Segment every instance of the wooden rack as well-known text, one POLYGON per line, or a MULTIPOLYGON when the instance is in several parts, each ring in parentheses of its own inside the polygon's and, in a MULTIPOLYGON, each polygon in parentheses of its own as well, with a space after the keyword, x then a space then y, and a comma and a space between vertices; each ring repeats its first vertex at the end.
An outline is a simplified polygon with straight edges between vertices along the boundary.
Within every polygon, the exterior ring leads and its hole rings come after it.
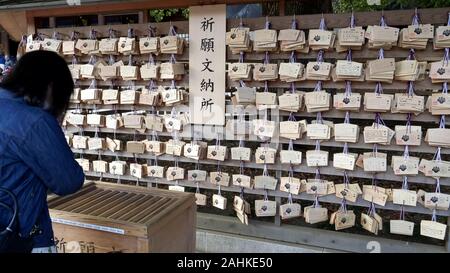
MULTIPOLYGON (((97 38, 106 37, 110 27, 125 36, 129 27, 134 29, 137 36, 147 36, 148 24, 132 24, 130 25, 96 26, 97 38)), ((418 10, 423 23, 430 23, 436 26, 446 24, 449 9, 445 8, 418 10)), ((388 25, 402 27, 410 24, 415 10, 384 11, 385 18, 388 25)), ((381 12, 358 12, 354 14, 357 26, 378 25, 381 12)), ((323 14, 328 29, 348 26, 350 14, 323 14)), ((423 61, 436 61, 442 59, 444 50, 433 50, 432 44, 428 43, 427 50, 416 50, 416 59, 423 61)), ((321 15, 301 15, 295 17, 299 29, 318 28, 321 15)), ((436 128, 441 116, 433 116, 427 111, 417 116, 413 116, 412 124, 422 123, 425 128, 436 128)), ((75 28, 40 29, 36 32, 52 35, 54 31, 67 35, 74 31, 80 32, 81 37, 88 37, 91 27, 77 27, 75 28)), ((430 95, 433 90, 441 90, 441 84, 432 84, 428 78, 415 84, 415 93, 422 95, 430 95)), ((389 166, 387 172, 377 174, 377 180, 391 183, 393 188, 401 188, 402 177, 395 175, 389 166)), ((365 46, 361 51, 353 51, 353 59, 362 62, 376 58, 379 51, 369 49, 365 46)), ((290 28, 292 16, 281 16, 279 17, 269 17, 272 29, 283 29, 290 28)), ((138 182, 173 185, 177 184, 195 189, 196 184, 186 180, 176 182, 163 179, 153 179, 143 178, 138 182)), ((410 147, 410 153, 417 153, 419 157, 431 158, 437 149, 424 144, 416 147, 410 147)), ((135 158, 150 160, 154 157, 149 154, 136 155, 124 152, 113 153, 108 151, 100 151, 103 156, 118 156, 131 160, 135 158)), ((406 114, 382 113, 383 120, 392 124, 405 125, 406 114)), ((374 113, 361 112, 350 112, 351 121, 358 123, 373 121, 374 113)), ((373 92, 376 83, 365 82, 359 83, 352 83, 353 93, 373 92)), ((382 84, 385 93, 403 92, 407 86, 406 82, 395 82, 391 84, 382 84)), ((335 181, 342 181, 342 171, 335 169, 330 162, 328 167, 321 167, 321 174, 334 177, 335 181)), ((385 51, 385 57, 392 57, 403 61, 408 55, 408 50, 399 48, 385 51)), ((410 178, 408 182, 419 185, 435 185, 435 180, 420 174, 410 178)), ((264 28, 265 18, 242 19, 244 24, 253 30, 264 28)), ((323 84, 324 89, 333 93, 344 90, 344 82, 334 82, 330 81, 323 84)), ((333 109, 323 113, 323 119, 343 120, 345 112, 333 109)), ((289 87, 286 83, 275 81, 269 83, 270 91, 281 94, 289 87)), ((387 152, 389 157, 394 153, 400 154, 405 147, 396 145, 380 146, 378 150, 387 152)), ((359 169, 349 172, 350 179, 371 179, 373 175, 359 169)), ((268 165, 269 170, 275 172, 278 179, 283 173, 288 171, 288 165, 278 163, 273 165, 268 165)), ((302 151, 309 149, 315 145, 314 141, 304 138, 293 143, 302 151)), ((372 146, 361 141, 357 143, 349 143, 349 150, 355 150, 372 151, 372 146)), ((285 62, 289 57, 289 53, 270 53, 271 63, 285 62)), ((316 170, 303 164, 294 168, 294 173, 304 173, 311 178, 316 170)), ((416 207, 405 207, 405 211, 427 215, 431 214, 431 210, 424 208, 419 203, 416 207)), ((245 53, 245 62, 256 63, 263 59, 263 53, 245 53)), ((137 135, 144 138, 152 132, 140 133, 130 129, 119 129, 114 132, 120 135, 137 135)), ((188 21, 172 22, 179 34, 188 34, 188 21)), ((151 23, 162 36, 168 34, 170 23, 151 23)), ((325 52, 324 59, 332 62, 337 59, 345 59, 345 53, 325 52)), ((120 112, 136 110, 151 110, 147 107, 118 105, 115 109, 120 112)), ((288 198, 287 193, 278 191, 268 191, 268 196, 273 198, 280 204, 282 198, 288 198)), ((297 53, 297 58, 301 63, 316 58, 317 52, 311 52, 307 54, 297 53)), ((317 82, 307 81, 296 83, 297 90, 311 90, 317 82)), ((327 149, 342 149, 343 144, 329 140, 320 144, 327 149)), ((238 161, 229 160, 221 163, 221 165, 234 169, 237 174, 240 166, 238 161)), ((340 200, 333 195, 320 197, 320 202, 339 204, 340 200)), ((179 133, 180 138, 191 139, 192 126, 187 126, 179 133)), ((377 209, 399 211, 401 206, 387 202, 385 207, 376 206, 377 209)), ((294 114, 297 119, 314 119, 315 114, 300 112, 294 114)), ((89 177, 117 179, 117 176, 88 172, 89 177)), ((303 193, 292 197, 299 200, 314 201, 314 196, 303 193)), ((280 226, 281 221, 278 215, 273 220, 275 227, 274 232, 281 232, 284 224, 280 226)), ((188 63, 189 52, 187 47, 184 54, 176 57, 178 62, 188 63)), ((207 182, 199 185, 202 189, 212 191, 217 190, 217 186, 207 182)), ((170 165, 175 157, 168 155, 158 156, 160 161, 170 165)), ((273 118, 277 121, 287 120, 289 113, 281 111, 273 118)), ((245 163, 245 168, 258 170, 263 169, 263 164, 245 163)), ((97 151, 80 150, 74 149, 74 154, 99 155, 97 151)), ((359 198, 356 203, 349 203, 350 206, 368 207, 369 203, 359 198)), ((221 190, 233 193, 240 193, 240 187, 221 187, 221 190)), ((107 112, 113 111, 113 107, 106 105, 97 105, 95 109, 107 112)), ((244 189, 246 195, 264 195, 264 191, 244 189)), ((227 20, 227 30, 240 24, 238 19, 227 20)), ((227 51, 227 62, 236 62, 239 56, 227 51)), ((179 86, 188 88, 188 74, 183 80, 175 83, 179 86)), ((98 128, 98 134, 109 134, 114 133, 112 129, 98 128)), ((179 156, 179 162, 196 164, 194 160, 179 156)), ((447 192, 444 186, 450 186, 450 179, 441 179, 443 192, 447 192)), ((158 61, 168 60, 169 55, 161 54, 154 58, 158 61)), ((217 161, 201 160, 200 165, 216 165, 217 161)), ((135 177, 128 175, 120 177, 121 180, 137 181, 135 177)), ((141 62, 147 62, 146 56, 136 56, 134 60, 141 62)), ((247 86, 262 86, 264 82, 247 82, 247 86)), ((442 148, 442 155, 446 159, 450 153, 450 149, 442 148)), ((450 217, 450 211, 438 211, 437 215, 450 217)), ((228 80, 229 91, 239 83, 228 80)), ((170 113, 171 107, 162 107, 157 111, 170 113)), ((245 141, 255 143, 262 142, 255 138, 248 137, 245 141)), ((85 127, 83 131, 92 133, 97 130, 93 127, 85 127)), ((91 81, 78 81, 79 86, 88 86, 91 81)), ((65 131, 75 133, 80 129, 68 127, 65 131)), ((93 109, 93 105, 80 105, 84 109, 93 109)), ((229 146, 235 138, 224 138, 229 146)), ((109 85, 111 83, 98 81, 98 86, 109 85)), ((263 234, 268 238, 280 238, 272 234, 263 234)), ((158 133, 157 135, 170 137, 171 133, 158 133)), ((278 148, 289 141, 281 139, 278 148)), ((233 119, 233 113, 227 113, 227 119, 233 119)), ((88 62, 88 56, 79 59, 83 62, 88 62)), ((146 84, 149 82, 140 81, 136 85, 146 84)), ((161 85, 170 85, 169 81, 164 81, 161 85)), ((127 85, 122 81, 116 81, 120 85, 127 85)), ((445 250, 450 251, 448 241, 445 250)), ((402 237, 401 240, 407 241, 409 237, 402 237)), ((71 62, 71 57, 67 56, 67 61, 71 62)), ((188 111, 182 106, 180 111, 188 111)), ((250 120, 255 116, 250 115, 250 120)))

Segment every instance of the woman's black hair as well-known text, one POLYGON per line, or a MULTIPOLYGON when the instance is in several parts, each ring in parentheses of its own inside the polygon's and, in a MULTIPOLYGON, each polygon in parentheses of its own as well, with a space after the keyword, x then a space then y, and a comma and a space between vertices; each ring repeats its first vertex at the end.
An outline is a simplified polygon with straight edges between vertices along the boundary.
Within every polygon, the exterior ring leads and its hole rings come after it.
POLYGON ((58 118, 62 116, 68 107, 70 98, 73 92, 74 84, 71 73, 64 59, 54 52, 50 51, 34 51, 24 54, 18 61, 13 69, 0 84, 0 87, 8 90, 13 93, 18 97, 23 97, 29 105, 40 107, 45 109, 53 115, 58 118))

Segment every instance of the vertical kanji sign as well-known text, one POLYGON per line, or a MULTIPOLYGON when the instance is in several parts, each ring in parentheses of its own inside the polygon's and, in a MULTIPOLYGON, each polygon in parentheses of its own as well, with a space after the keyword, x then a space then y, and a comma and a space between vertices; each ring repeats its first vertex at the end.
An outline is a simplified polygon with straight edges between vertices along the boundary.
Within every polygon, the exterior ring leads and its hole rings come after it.
POLYGON ((189 94, 191 123, 195 124, 212 125, 218 125, 223 126, 225 123, 225 67, 226 53, 225 49, 226 17, 226 5, 207 5, 203 6, 196 6, 190 7, 189 30, 189 94))

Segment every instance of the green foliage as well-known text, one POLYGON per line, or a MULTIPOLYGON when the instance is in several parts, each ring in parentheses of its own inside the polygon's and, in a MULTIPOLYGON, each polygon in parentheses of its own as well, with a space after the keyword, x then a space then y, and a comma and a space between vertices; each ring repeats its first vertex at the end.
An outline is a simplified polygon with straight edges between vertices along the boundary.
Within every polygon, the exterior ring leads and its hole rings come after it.
POLYGON ((157 9, 151 10, 150 9, 149 14, 154 21, 157 22, 161 22, 165 20, 169 20, 172 17, 181 15, 184 18, 188 19, 189 15, 189 9, 187 8, 177 9, 179 8, 172 8, 170 9, 157 9))
POLYGON ((333 3, 334 12, 339 13, 349 12, 354 11, 369 11, 397 9, 402 9, 423 8, 429 8, 446 7, 450 6, 450 0, 381 0, 381 5, 368 5, 366 0, 338 0, 333 3))

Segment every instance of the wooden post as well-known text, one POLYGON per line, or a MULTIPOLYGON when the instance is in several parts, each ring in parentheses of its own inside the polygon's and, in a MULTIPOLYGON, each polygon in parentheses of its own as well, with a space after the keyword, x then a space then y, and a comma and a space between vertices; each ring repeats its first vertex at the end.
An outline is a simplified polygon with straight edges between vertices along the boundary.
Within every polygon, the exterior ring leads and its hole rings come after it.
POLYGON ((98 14, 98 25, 105 25, 105 16, 102 14, 98 14))
POLYGON ((49 17, 49 28, 55 28, 56 26, 55 17, 53 16, 51 17, 49 17))
POLYGON ((5 31, 1 31, 1 43, 3 51, 2 53, 6 56, 9 56, 9 44, 8 33, 5 31))
POLYGON ((280 0, 279 3, 279 15, 281 16, 285 16, 286 5, 285 0, 280 0))
POLYGON ((35 34, 36 30, 35 21, 35 17, 31 14, 28 11, 26 15, 27 27, 27 33, 28 35, 35 34))
MULTIPOLYGON (((446 251, 450 253, 450 231, 447 232, 446 245, 446 251)), ((447 229, 450 230, 450 217, 448 217, 447 220, 447 229)))
POLYGON ((148 18, 149 17, 145 16, 146 15, 146 11, 139 11, 138 14, 138 20, 139 24, 147 23, 148 18))

